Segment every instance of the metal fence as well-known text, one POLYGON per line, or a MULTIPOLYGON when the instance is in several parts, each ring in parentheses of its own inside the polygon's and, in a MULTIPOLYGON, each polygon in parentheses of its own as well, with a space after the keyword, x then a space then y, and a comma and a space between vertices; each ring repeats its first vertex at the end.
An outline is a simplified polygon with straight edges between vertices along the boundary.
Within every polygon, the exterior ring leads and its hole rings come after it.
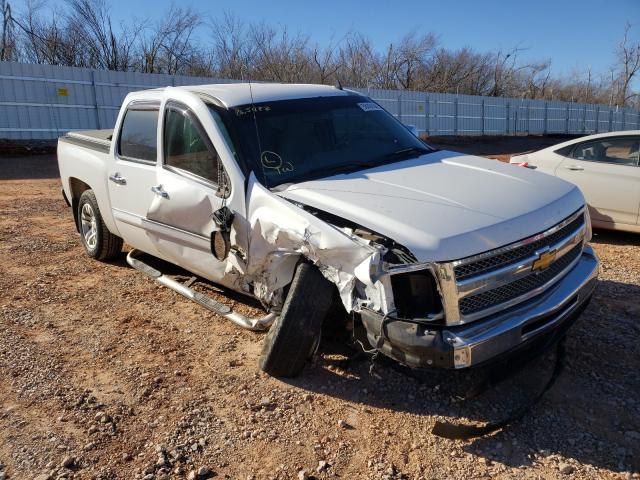
MULTIPOLYGON (((53 139, 70 130, 108 128, 113 127, 122 101, 127 93, 136 90, 170 86, 235 82, 231 80, 203 77, 178 76, 97 70, 69 67, 0 62, 0 138, 17 139, 53 139)), ((406 124, 415 126, 419 132, 429 135, 502 135, 525 134, 587 134, 621 130, 640 129, 640 112, 634 109, 556 101, 550 101, 375 89, 354 89, 370 96, 406 124)))

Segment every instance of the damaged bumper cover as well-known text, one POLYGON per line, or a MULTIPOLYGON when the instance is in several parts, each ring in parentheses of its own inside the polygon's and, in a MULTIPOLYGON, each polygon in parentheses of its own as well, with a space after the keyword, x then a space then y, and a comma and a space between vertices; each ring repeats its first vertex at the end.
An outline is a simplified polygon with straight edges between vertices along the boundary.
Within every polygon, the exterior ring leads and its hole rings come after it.
POLYGON ((587 246, 573 269, 553 287, 528 302, 465 325, 436 327, 427 323, 412 323, 398 319, 392 319, 372 310, 363 307, 361 317, 366 328, 369 342, 385 354, 410 367, 419 368, 425 367, 458 368, 475 367, 525 347, 533 341, 542 337, 554 335, 561 337, 579 316, 588 303, 595 287, 598 273, 598 260, 592 248, 587 246))

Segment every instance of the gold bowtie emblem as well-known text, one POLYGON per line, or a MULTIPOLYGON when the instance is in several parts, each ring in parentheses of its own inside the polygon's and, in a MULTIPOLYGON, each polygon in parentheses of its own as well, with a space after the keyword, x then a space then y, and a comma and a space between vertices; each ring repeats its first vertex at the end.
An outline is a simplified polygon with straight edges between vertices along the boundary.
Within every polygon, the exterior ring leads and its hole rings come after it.
POLYGON ((549 267, 554 261, 558 251, 554 250, 552 251, 547 251, 539 254, 538 259, 534 261, 532 267, 532 271, 541 271, 549 267))

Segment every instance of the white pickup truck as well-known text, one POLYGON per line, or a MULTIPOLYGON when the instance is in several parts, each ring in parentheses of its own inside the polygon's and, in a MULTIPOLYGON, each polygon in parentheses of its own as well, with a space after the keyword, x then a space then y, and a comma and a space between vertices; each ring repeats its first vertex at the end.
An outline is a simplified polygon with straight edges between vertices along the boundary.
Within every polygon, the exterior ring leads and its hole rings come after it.
POLYGON ((581 191, 566 181, 526 169, 429 147, 375 102, 359 93, 327 86, 247 83, 164 88, 128 94, 113 130, 70 132, 58 141, 58 158, 64 196, 71 207, 85 252, 100 261, 120 254, 123 241, 133 247, 127 258, 131 265, 213 311, 251 330, 268 329, 259 366, 273 376, 297 375, 317 347, 325 318, 332 305, 343 305, 351 330, 362 332, 372 347, 410 367, 466 368, 481 365, 532 345, 559 339, 587 305, 597 280, 598 260, 589 244, 592 229, 581 191), (263 318, 248 318, 145 264, 140 252, 169 261, 203 278, 258 299, 266 309, 263 318))

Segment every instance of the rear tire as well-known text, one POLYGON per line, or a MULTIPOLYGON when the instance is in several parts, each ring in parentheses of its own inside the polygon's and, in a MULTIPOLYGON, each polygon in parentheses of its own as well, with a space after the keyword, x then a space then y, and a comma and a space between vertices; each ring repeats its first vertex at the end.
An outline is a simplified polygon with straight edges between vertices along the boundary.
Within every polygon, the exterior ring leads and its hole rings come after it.
POLYGON ((84 191, 79 200, 77 213, 78 223, 82 244, 87 254, 92 258, 99 260, 107 260, 120 254, 122 249, 123 242, 121 238, 113 234, 109 231, 102 218, 94 192, 90 189, 84 191))
POLYGON ((293 377, 299 375, 307 361, 312 355, 320 339, 322 324, 330 309, 333 297, 334 287, 320 272, 316 267, 302 262, 297 268, 280 316, 275 321, 271 327, 265 339, 259 365, 261 369, 272 376, 281 377, 293 377))

